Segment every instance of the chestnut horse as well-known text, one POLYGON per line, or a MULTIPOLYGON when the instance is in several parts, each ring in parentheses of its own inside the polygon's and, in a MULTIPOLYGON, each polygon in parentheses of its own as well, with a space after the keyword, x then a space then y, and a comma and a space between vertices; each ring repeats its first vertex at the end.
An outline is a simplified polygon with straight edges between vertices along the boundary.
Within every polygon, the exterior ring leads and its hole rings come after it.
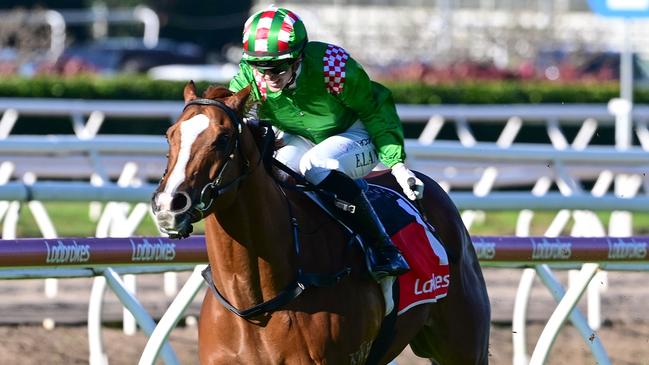
MULTIPOLYGON (((185 110, 167 132, 169 151, 167 169, 153 198, 152 204, 160 229, 176 238, 186 238, 192 231, 192 223, 205 219, 205 237, 210 266, 206 276, 214 283, 204 298, 200 314, 199 333, 199 356, 201 364, 367 364, 369 352, 376 352, 373 364, 387 364, 409 344, 416 355, 431 359, 433 364, 487 364, 490 321, 490 307, 484 280, 471 240, 455 206, 444 191, 431 178, 418 174, 426 186, 420 206, 432 226, 436 228, 448 255, 451 281, 447 297, 437 302, 418 305, 395 318, 386 340, 373 346, 385 317, 385 302, 380 286, 367 275, 362 251, 355 245, 349 245, 350 233, 302 192, 279 183, 266 166, 276 141, 258 137, 261 128, 242 122, 243 109, 250 92, 249 87, 235 94, 222 87, 209 87, 199 99, 193 81, 184 87, 185 110)), ((400 191, 391 174, 379 174, 368 181, 400 191)))

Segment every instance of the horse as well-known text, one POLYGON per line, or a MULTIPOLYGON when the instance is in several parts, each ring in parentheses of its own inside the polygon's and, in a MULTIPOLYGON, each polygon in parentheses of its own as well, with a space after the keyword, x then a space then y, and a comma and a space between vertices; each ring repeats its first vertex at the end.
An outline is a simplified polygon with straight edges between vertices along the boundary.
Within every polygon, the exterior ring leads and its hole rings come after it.
MULTIPOLYGON (((368 275, 362 250, 350 241, 349 231, 303 192, 278 179, 267 166, 277 142, 260 128, 243 120, 251 87, 233 93, 223 87, 212 85, 199 97, 191 80, 183 89, 185 108, 166 134, 169 145, 167 168, 152 198, 152 207, 159 229, 175 238, 185 238, 193 232, 192 224, 204 219, 206 247, 210 266, 203 274, 211 285, 205 294, 200 311, 198 351, 201 364, 387 364, 409 345, 416 355, 431 360, 431 364, 487 364, 490 323, 490 306, 484 279, 469 235, 456 208, 444 190, 429 177, 415 172, 426 185, 420 207, 447 252, 451 279, 446 297, 435 302, 421 304, 396 317, 386 326, 386 299, 380 285, 368 275)), ((401 191, 391 174, 380 173, 367 178, 368 182, 401 191)))

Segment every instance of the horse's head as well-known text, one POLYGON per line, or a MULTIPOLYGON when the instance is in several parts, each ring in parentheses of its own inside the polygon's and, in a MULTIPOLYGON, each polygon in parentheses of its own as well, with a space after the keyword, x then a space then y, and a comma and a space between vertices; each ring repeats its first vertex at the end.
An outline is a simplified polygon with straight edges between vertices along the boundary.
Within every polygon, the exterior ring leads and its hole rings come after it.
POLYGON ((166 134, 169 146, 168 162, 166 170, 152 199, 152 207, 160 229, 174 238, 185 238, 193 231, 192 223, 200 220, 214 208, 214 200, 217 196, 235 186, 245 172, 246 161, 238 161, 242 128, 241 111, 250 92, 249 87, 235 94, 225 88, 212 86, 205 91, 202 98, 197 98, 195 84, 190 81, 184 88, 185 107, 179 118, 168 130, 166 134))

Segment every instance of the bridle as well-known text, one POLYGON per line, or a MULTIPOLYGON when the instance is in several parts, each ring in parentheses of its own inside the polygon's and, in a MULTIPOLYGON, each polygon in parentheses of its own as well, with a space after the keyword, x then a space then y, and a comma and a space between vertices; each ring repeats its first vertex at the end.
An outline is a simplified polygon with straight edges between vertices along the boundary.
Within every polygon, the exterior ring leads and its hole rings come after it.
MULTIPOLYGON (((191 214, 198 214, 201 220, 208 211, 216 198, 230 190, 247 177, 263 162, 275 137, 269 124, 266 128, 259 159, 252 168, 250 162, 241 150, 240 139, 243 121, 234 110, 219 100, 201 98, 197 98, 186 103, 183 110, 192 105, 214 106, 224 111, 236 126, 234 139, 231 140, 225 150, 226 160, 220 167, 214 180, 206 184, 201 190, 199 202, 193 210, 191 214), (244 169, 242 173, 231 181, 223 184, 223 174, 230 162, 234 159, 237 152, 244 157, 244 169)), ((351 268, 343 267, 340 271, 332 273, 309 273, 298 267, 295 280, 274 297, 270 299, 246 309, 241 310, 233 306, 218 290, 211 275, 211 270, 209 266, 201 272, 204 278, 212 292, 222 305, 227 309, 238 316, 248 320, 277 310, 299 296, 306 289, 312 287, 330 287, 335 285, 351 273, 351 268)), ((286 200, 289 212, 294 246, 296 255, 300 256, 300 244, 297 221, 291 212, 291 205, 284 191, 280 189, 286 200)), ((351 234, 348 246, 352 241, 355 236, 351 234)), ((287 170, 288 168, 279 163, 287 170)))
POLYGON ((243 121, 235 111, 224 103, 214 99, 199 98, 188 101, 185 105, 183 111, 192 105, 213 106, 222 110, 230 119, 235 125, 235 131, 234 138, 230 140, 225 150, 226 159, 217 172, 215 179, 207 184, 202 188, 198 203, 193 209, 193 213, 197 214, 197 219, 202 219, 211 207, 216 198, 227 192, 236 186, 240 182, 249 176, 262 162, 274 137, 267 128, 264 138, 262 150, 260 152, 260 156, 255 166, 251 168, 250 160, 245 156, 240 147, 240 137, 242 130, 243 121), (233 161, 237 152, 244 157, 243 172, 238 176, 232 180, 224 184, 223 181, 223 175, 230 162, 233 161))

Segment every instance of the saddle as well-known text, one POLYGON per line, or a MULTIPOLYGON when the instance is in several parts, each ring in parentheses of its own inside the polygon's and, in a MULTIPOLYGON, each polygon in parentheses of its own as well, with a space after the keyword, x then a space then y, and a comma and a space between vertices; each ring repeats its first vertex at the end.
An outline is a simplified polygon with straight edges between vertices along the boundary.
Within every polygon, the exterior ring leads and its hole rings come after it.
MULTIPOLYGON (((417 305, 436 301, 447 295, 450 279, 447 253, 434 228, 422 216, 417 208, 402 195, 387 187, 369 183, 363 179, 357 179, 357 183, 365 193, 393 242, 400 249, 411 269, 409 273, 399 276, 399 315, 417 305)), ((265 166, 279 184, 289 189, 302 191, 329 215, 354 235, 362 248, 363 244, 353 230, 333 213, 334 209, 344 209, 345 202, 339 200, 332 194, 317 188, 302 176, 271 156, 269 156, 265 166)), ((384 282, 382 286, 386 300, 386 310, 391 303, 391 286, 384 282)))
MULTIPOLYGON (((378 335, 372 343, 366 363, 371 365, 378 364, 393 339, 397 317, 418 305, 437 301, 447 295, 450 282, 449 266, 446 251, 437 236, 434 227, 428 224, 411 202, 396 192, 386 187, 368 183, 364 180, 356 180, 365 193, 395 245, 399 248, 410 267, 410 271, 398 277, 388 276, 380 281, 385 303, 385 316, 378 335)), ((314 202, 320 206, 334 219, 339 221, 350 233, 354 234, 350 227, 338 219, 339 215, 332 213, 333 209, 344 209, 344 202, 340 202, 324 191, 305 192, 314 202)), ((363 248, 360 236, 356 234, 356 238, 363 248)))
MULTIPOLYGON (((398 315, 403 314, 409 309, 417 305, 436 301, 446 296, 450 282, 448 259, 445 249, 434 228, 425 221, 416 207, 400 194, 389 188, 382 186, 368 183, 364 180, 357 180, 358 184, 362 187, 395 245, 400 249, 412 270, 398 278, 399 295, 398 300, 398 315)), ((305 191, 310 198, 351 233, 354 233, 345 222, 338 219, 331 211, 339 208, 335 198, 325 192, 317 191, 305 191)), ((386 300, 386 314, 390 312, 389 308, 392 301, 391 285, 381 282, 386 300)), ((355 237, 360 242, 360 236, 355 237)))

